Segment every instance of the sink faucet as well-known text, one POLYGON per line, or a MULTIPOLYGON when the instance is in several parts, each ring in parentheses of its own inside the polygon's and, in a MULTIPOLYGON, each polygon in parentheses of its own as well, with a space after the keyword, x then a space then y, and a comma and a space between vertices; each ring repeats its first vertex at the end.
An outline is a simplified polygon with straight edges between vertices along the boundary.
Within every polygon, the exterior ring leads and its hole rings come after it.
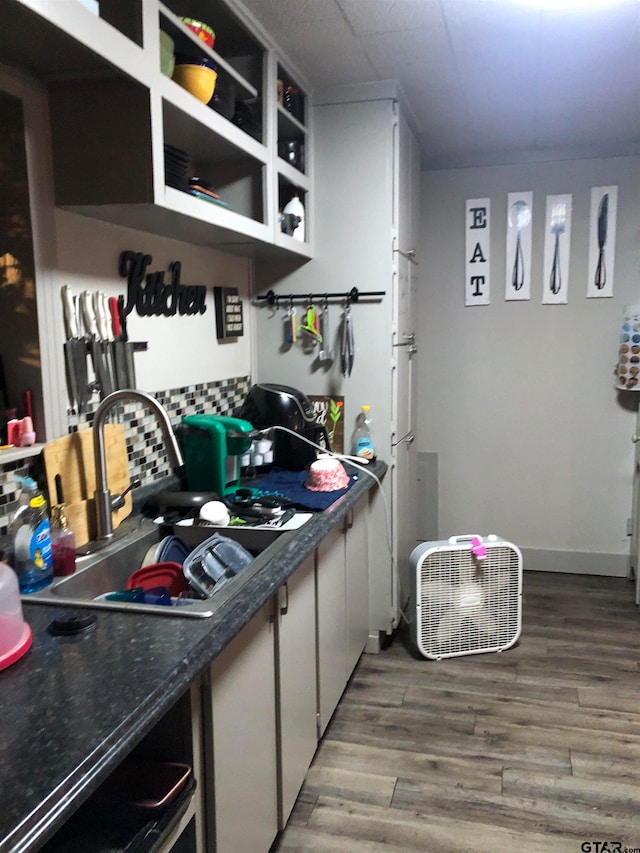
POLYGON ((137 401, 149 408, 155 415, 161 430, 170 461, 175 470, 184 464, 181 452, 166 411, 156 399, 146 392, 134 389, 121 389, 113 392, 104 398, 95 412, 93 424, 93 435, 96 481, 95 502, 98 539, 108 539, 113 537, 113 526, 112 513, 118 506, 118 495, 112 500, 107 483, 104 431, 105 422, 110 411, 116 404, 126 401, 137 401))

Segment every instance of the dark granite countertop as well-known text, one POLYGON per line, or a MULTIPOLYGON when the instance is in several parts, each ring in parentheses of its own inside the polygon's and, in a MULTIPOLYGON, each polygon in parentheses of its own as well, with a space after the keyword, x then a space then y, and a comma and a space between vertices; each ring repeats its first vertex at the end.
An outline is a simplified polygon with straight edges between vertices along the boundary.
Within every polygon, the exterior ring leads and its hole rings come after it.
MULTIPOLYGON (((0 852, 36 851, 99 785, 281 585, 375 482, 369 476, 361 475, 351 489, 324 512, 315 514, 300 530, 282 535, 265 564, 209 619, 179 619, 132 612, 90 611, 96 615, 96 627, 84 636, 54 637, 47 628, 61 609, 41 604, 24 604, 24 615, 33 632, 33 646, 21 660, 0 673, 0 852)), ((380 461, 370 470, 381 478, 388 467, 380 461)))

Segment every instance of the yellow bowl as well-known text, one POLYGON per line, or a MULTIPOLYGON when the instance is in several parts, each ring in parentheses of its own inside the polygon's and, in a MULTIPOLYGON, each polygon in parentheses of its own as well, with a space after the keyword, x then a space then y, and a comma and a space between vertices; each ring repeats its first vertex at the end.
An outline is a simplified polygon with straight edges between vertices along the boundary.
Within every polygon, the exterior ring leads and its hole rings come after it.
POLYGON ((180 64, 175 66, 173 73, 172 78, 176 82, 205 104, 209 102, 213 96, 217 79, 217 72, 214 70, 205 66, 192 64, 180 64))

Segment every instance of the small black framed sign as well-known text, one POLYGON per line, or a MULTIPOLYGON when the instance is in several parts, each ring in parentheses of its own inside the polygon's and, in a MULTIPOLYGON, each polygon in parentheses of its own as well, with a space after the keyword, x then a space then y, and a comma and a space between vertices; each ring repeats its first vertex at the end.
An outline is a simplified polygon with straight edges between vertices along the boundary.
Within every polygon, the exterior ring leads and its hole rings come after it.
POLYGON ((244 332, 243 317, 243 305, 237 288, 213 287, 216 322, 216 334, 218 340, 243 336, 244 332))

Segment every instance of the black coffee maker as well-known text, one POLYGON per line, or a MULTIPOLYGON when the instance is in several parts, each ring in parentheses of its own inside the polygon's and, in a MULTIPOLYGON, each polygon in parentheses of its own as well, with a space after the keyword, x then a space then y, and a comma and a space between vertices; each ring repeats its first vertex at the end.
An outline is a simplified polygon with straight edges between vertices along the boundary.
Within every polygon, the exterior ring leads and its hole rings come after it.
POLYGON ((310 465, 317 457, 317 449, 306 443, 303 439, 307 439, 325 449, 330 450, 330 444, 326 427, 316 423, 312 406, 308 398, 300 391, 289 386, 271 383, 260 383, 251 387, 243 405, 238 411, 237 416, 249 422, 258 430, 277 426, 286 427, 290 432, 282 430, 274 430, 274 465, 290 470, 302 470, 310 465))

